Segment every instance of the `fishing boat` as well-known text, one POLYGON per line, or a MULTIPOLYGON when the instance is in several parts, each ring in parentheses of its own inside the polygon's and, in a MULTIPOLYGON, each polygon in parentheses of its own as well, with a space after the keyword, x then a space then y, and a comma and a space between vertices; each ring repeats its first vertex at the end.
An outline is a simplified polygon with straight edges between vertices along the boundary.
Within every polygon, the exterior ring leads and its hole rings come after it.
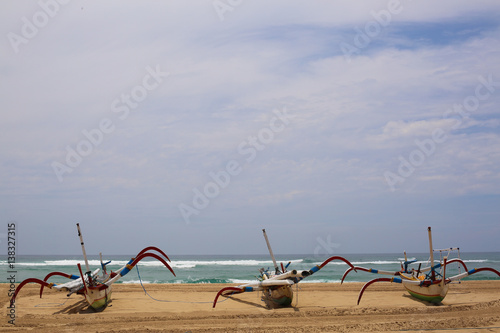
POLYGON ((319 265, 317 265, 308 270, 287 270, 290 264, 283 265, 283 263, 278 266, 268 238, 265 229, 262 229, 265 240, 274 266, 274 271, 262 268, 259 271, 260 274, 257 281, 233 287, 226 287, 219 290, 213 302, 214 309, 220 296, 227 296, 240 293, 257 291, 261 291, 262 295, 261 299, 265 302, 267 308, 286 307, 291 306, 293 299, 293 291, 292 286, 298 283, 305 278, 310 276, 317 272, 333 260, 339 260, 344 262, 352 268, 354 267, 349 261, 342 257, 336 256, 332 256, 319 265))
POLYGON ((473 274, 483 271, 490 271, 500 276, 500 272, 492 268, 487 267, 468 270, 467 265, 459 258, 449 259, 449 254, 453 251, 459 251, 459 248, 453 248, 437 250, 433 249, 431 227, 428 227, 429 247, 430 255, 429 262, 429 266, 422 268, 420 263, 417 270, 413 268, 410 270, 409 265, 416 262, 416 260, 408 260, 405 252, 404 262, 401 263, 401 270, 394 272, 371 269, 355 266, 347 269, 342 278, 341 283, 351 271, 363 271, 376 274, 389 275, 394 276, 390 278, 380 278, 374 279, 366 283, 362 288, 358 297, 358 304, 359 304, 365 290, 374 283, 379 282, 389 282, 402 284, 409 294, 417 299, 436 304, 441 303, 447 295, 450 284, 455 281, 459 281, 464 278, 473 274), (446 276, 447 266, 453 263, 457 263, 464 272, 450 277, 446 276), (435 263, 434 253, 438 251, 441 255, 444 251, 448 251, 447 255, 441 256, 439 260, 435 263))
POLYGON ((68 297, 74 293, 84 296, 90 308, 97 311, 101 311, 105 309, 111 300, 112 288, 112 284, 116 282, 124 276, 144 258, 153 258, 158 260, 175 276, 174 271, 166 261, 171 261, 166 254, 158 248, 153 246, 147 247, 142 250, 134 257, 129 260, 125 265, 115 272, 112 271, 108 272, 106 267, 111 261, 104 263, 102 259, 102 255, 100 252, 100 259, 101 267, 91 271, 89 265, 82 234, 78 222, 77 225, 86 271, 84 274, 80 263, 76 264, 80 274, 76 275, 59 272, 52 272, 46 275, 43 280, 35 278, 29 278, 21 282, 17 287, 11 299, 10 303, 12 307, 20 290, 28 283, 36 283, 41 285, 40 292, 40 298, 41 298, 45 287, 59 291, 67 292, 68 297), (53 276, 61 276, 70 279, 71 281, 61 284, 50 283, 46 281, 53 276))

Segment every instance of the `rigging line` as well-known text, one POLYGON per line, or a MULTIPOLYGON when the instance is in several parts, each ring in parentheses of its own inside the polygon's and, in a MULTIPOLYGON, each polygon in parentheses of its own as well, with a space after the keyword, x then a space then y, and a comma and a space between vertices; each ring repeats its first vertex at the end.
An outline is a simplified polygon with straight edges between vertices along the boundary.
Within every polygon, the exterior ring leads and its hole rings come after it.
MULTIPOLYGON (((199 304, 205 304, 209 303, 211 304, 214 302, 194 302, 184 301, 164 300, 160 300, 155 298, 148 293, 145 288, 143 284, 142 279, 140 275, 138 265, 134 266, 136 267, 138 275, 139 280, 142 287, 146 295, 147 295, 152 299, 159 302, 165 302, 180 303, 199 304)), ((217 303, 221 303, 227 300, 231 297, 232 294, 229 294, 226 299, 222 300, 217 303)))

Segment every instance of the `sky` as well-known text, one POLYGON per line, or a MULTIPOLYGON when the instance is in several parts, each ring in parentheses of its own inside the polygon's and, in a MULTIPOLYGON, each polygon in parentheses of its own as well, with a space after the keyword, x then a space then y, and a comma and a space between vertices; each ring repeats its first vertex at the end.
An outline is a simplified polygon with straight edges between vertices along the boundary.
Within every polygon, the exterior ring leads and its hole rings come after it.
POLYGON ((75 223, 80 223, 88 254, 133 254, 152 244, 171 254, 267 254, 261 229, 266 229, 275 254, 328 254, 428 252, 427 226, 432 226, 434 248, 460 247, 461 251, 500 251, 500 63, 500 3, 496 1, 272 1, 216 0, 194 1, 102 1, 60 0, 12 1, 0 2, 0 96, 2 115, 0 125, 0 253, 7 253, 9 225, 15 225, 15 254, 81 254, 75 223))

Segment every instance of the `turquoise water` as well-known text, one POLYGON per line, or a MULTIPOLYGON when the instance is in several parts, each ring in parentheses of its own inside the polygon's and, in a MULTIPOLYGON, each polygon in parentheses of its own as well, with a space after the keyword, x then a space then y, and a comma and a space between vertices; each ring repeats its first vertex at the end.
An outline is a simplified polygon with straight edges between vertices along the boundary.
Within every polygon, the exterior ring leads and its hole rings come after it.
MULTIPOLYGON (((273 264, 268 255, 170 255, 171 265, 176 274, 176 278, 158 261, 148 258, 143 260, 138 264, 139 272, 135 268, 122 278, 118 283, 139 283, 139 273, 143 283, 224 283, 241 284, 254 281, 259 274, 259 268, 272 268, 273 264)), ((33 277, 42 279, 49 273, 55 271, 79 275, 77 263, 81 263, 84 270, 84 262, 82 256, 25 256, 17 255, 13 268, 9 267, 6 256, 0 256, 0 269, 6 277, 2 277, 1 282, 7 284, 8 272, 14 272, 16 282, 33 277)), ((402 254, 338 254, 348 260, 354 265, 381 270, 393 271, 400 270, 402 254)), ((468 269, 484 267, 490 267, 500 271, 500 252, 460 253, 460 257, 466 264, 468 269)), ((304 279, 301 283, 315 282, 319 283, 334 282, 339 282, 348 266, 342 261, 333 261, 313 275, 304 279)), ((288 269, 307 270, 322 263, 329 256, 301 255, 276 255, 277 262, 285 265, 290 262, 288 269)), ((124 266, 131 256, 115 256, 103 257, 105 261, 112 260, 107 269, 116 270, 124 266)), ((364 272, 350 272, 345 282, 362 282, 372 280, 376 275, 364 272)), ((500 279, 496 274, 489 272, 481 272, 465 278, 465 280, 487 280, 500 279)), ((419 260, 410 267, 417 269, 420 262, 423 268, 427 265, 429 254, 413 254, 408 256, 419 260)), ((98 256, 89 256, 89 263, 91 271, 101 266, 98 256)), ((450 276, 463 272, 456 264, 448 266, 446 275, 450 276)), ((67 282, 65 278, 55 276, 49 280, 56 283, 67 282)))

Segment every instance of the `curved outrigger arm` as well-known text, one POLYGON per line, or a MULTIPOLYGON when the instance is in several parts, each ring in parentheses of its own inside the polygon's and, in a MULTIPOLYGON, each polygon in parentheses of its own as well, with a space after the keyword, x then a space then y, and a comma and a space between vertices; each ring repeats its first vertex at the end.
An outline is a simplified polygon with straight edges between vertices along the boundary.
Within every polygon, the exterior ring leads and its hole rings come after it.
POLYGON ((266 280, 253 282, 235 287, 226 287, 221 289, 217 294, 213 302, 213 308, 215 308, 218 299, 221 295, 226 296, 247 292, 260 291, 270 287, 277 286, 292 285, 296 283, 290 279, 289 279, 291 275, 294 276, 300 275, 301 273, 294 270, 271 278, 266 280), (283 275, 289 276, 279 279, 277 279, 283 275))
POLYGON ((431 283, 431 281, 409 280, 403 280, 402 278, 398 277, 393 277, 391 278, 380 278, 374 279, 366 283, 362 288, 359 294, 357 304, 359 305, 361 299, 364 292, 367 288, 369 286, 374 283, 379 282, 390 282, 406 284, 420 285, 424 284, 428 285, 432 284, 439 283, 442 281, 440 280, 435 280, 435 281, 431 283))
POLYGON ((441 262, 431 267, 431 266, 420 269, 419 270, 420 273, 424 273, 428 272, 432 270, 435 270, 442 267, 444 268, 450 264, 454 263, 458 263, 461 264, 465 271, 468 271, 467 265, 461 259, 457 258, 449 260, 448 261, 446 257, 445 259, 441 264, 441 262))
POLYGON ((320 266, 314 266, 318 268, 316 269, 312 268, 311 271, 315 272, 318 270, 319 270, 325 266, 330 262, 334 260, 340 260, 344 262, 350 266, 352 268, 354 268, 354 266, 346 259, 340 256, 332 256, 324 261, 320 266))
POLYGON ((160 261, 163 265, 167 267, 174 276, 176 276, 175 273, 168 263, 161 257, 154 253, 145 252, 139 255, 135 258, 130 259, 129 262, 117 271, 112 273, 109 280, 105 281, 103 284, 110 286, 128 273, 139 262, 143 259, 147 257, 151 257, 160 261))
POLYGON ((350 262, 346 259, 340 256, 332 256, 324 261, 322 264, 313 267, 307 272, 310 274, 304 275, 301 279, 300 277, 299 281, 306 277, 311 275, 315 273, 332 261, 337 260, 338 260, 342 261, 348 265, 349 265, 349 269, 347 270, 356 270, 357 267, 354 267, 351 262, 350 262))
POLYGON ((170 262, 171 261, 167 255, 160 249, 156 247, 152 246, 149 246, 140 251, 136 256, 137 257, 138 257, 142 254, 146 252, 151 250, 156 251, 162 255, 164 257, 170 262))
MULTIPOLYGON (((174 276, 176 276, 175 273, 169 264, 161 257, 154 253, 150 253, 146 252, 147 253, 143 253, 137 256, 130 265, 132 269, 138 262, 147 257, 150 257, 156 259, 162 263, 167 267, 174 276)), ((168 257, 167 258, 169 261, 168 257)))
POLYGON ((354 270, 355 272, 360 271, 362 271, 376 274, 387 275, 395 276, 400 275, 400 272, 378 270, 374 269, 368 269, 363 267, 355 266, 353 267, 349 267, 344 273, 341 280, 341 284, 342 284, 344 280, 349 273, 354 270))
MULTIPOLYGON (((363 271, 371 273, 384 275, 397 276, 401 275, 401 271, 388 271, 373 269, 369 269, 362 267, 357 266, 353 267, 349 267, 344 273, 341 280, 341 284, 342 284, 347 275, 352 271, 363 271)), ((463 266, 464 270, 468 271, 466 264, 460 259, 456 258, 445 262, 446 263, 439 263, 432 267, 426 267, 418 270, 421 274, 441 267, 442 266, 446 266, 452 263, 458 263, 463 266)))
MULTIPOLYGON (((82 280, 80 276, 72 275, 60 272, 51 272, 42 280, 35 278, 30 278, 26 279, 19 284, 16 289, 11 299, 11 305, 13 304, 17 296, 20 291, 26 284, 31 283, 37 283, 41 285, 40 296, 41 298, 44 289, 44 287, 53 288, 59 291, 68 291, 71 293, 78 291, 83 285, 82 280), (48 283, 47 281, 50 276, 58 275, 66 277, 73 280, 62 284, 48 283)), ((96 277, 100 269, 96 269, 92 274, 92 277, 96 277)))
POLYGON ((221 289, 217 294, 213 302, 213 309, 216 306, 219 296, 225 296, 242 293, 245 292, 249 292, 253 291, 262 290, 262 288, 260 287, 252 287, 246 286, 248 287, 226 287, 221 289))
POLYGON ((468 269, 465 263, 466 262, 464 262, 460 259, 459 258, 455 258, 455 259, 448 260, 446 261, 446 265, 450 265, 449 264, 457 262, 461 264, 466 272, 467 270, 468 272, 468 269))
POLYGON ((446 279, 446 283, 453 282, 451 281, 459 280, 466 277, 482 271, 489 271, 494 273, 500 276, 500 272, 492 268, 486 267, 482 268, 475 268, 463 273, 450 277, 446 279))
MULTIPOLYGON (((80 279, 80 276, 61 272, 52 272, 48 274, 47 274, 43 280, 45 283, 51 277, 56 275, 65 277, 69 279, 75 280, 80 279)), ((45 286, 44 284, 41 284, 40 291, 40 298, 42 298, 43 291, 45 286)))
POLYGON ((332 261, 337 260, 343 261, 345 263, 350 266, 350 268, 354 269, 354 266, 346 259, 342 257, 338 256, 332 256, 324 261, 322 264, 315 266, 308 270, 299 271, 295 270, 290 271, 276 276, 268 280, 276 279, 278 280, 287 279, 291 279, 295 283, 299 282, 305 278, 312 275, 317 272, 325 266, 332 261))
POLYGON ((35 278, 28 278, 21 282, 17 287, 10 301, 10 306, 12 307, 15 301, 16 297, 19 292, 26 284, 31 283, 37 283, 45 287, 51 288, 56 284, 50 283, 48 283, 42 280, 35 278))

